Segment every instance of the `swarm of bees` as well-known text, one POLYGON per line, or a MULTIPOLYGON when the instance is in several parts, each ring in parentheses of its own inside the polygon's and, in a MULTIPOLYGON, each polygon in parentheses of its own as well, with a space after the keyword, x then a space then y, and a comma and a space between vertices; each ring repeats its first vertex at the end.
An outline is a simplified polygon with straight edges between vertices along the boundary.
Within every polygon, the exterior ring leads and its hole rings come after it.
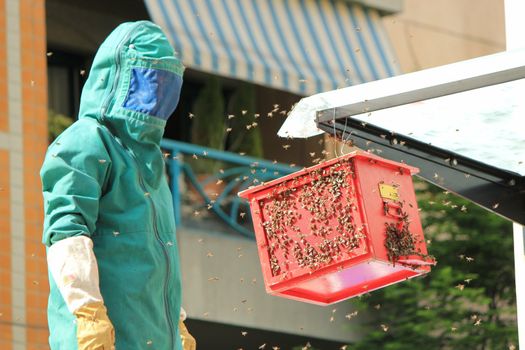
POLYGON ((279 186, 264 200, 259 203, 266 220, 262 225, 269 242, 268 249, 270 266, 274 277, 294 267, 307 268, 314 270, 326 265, 343 254, 360 246, 362 236, 356 228, 352 214, 355 207, 351 199, 356 197, 350 180, 353 175, 353 164, 351 160, 344 160, 323 169, 317 169, 294 179, 289 183, 283 183, 279 186))
MULTIPOLYGON (((409 230, 409 224, 410 220, 408 214, 403 211, 401 206, 399 209, 400 218, 398 223, 386 223, 386 233, 385 246, 388 252, 387 254, 390 261, 394 264, 402 256, 416 255, 424 258, 433 258, 431 255, 422 253, 420 248, 415 249, 418 242, 409 230)), ((385 207, 385 211, 389 209, 385 207)))

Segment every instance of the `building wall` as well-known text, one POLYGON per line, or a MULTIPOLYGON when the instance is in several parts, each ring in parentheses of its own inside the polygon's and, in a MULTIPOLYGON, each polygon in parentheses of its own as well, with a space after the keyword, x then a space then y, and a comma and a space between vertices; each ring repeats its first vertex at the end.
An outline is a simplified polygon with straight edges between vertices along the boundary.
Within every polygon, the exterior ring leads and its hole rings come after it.
POLYGON ((384 23, 397 54, 403 72, 410 72, 498 52, 505 50, 504 0, 404 0, 403 11, 394 15, 384 17, 384 23))
POLYGON ((6 350, 47 348, 47 326, 45 308, 48 291, 46 266, 43 247, 41 243, 42 213, 42 202, 40 182, 38 173, 47 144, 47 94, 44 0, 0 0, 0 348, 6 350))

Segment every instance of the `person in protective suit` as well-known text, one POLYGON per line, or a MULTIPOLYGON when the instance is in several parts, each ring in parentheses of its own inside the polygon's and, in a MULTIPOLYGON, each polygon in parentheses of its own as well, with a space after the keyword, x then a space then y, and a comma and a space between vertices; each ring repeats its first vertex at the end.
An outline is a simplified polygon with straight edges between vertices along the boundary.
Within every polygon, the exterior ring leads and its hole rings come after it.
POLYGON ((49 146, 41 172, 45 213, 43 241, 47 248, 50 288, 48 315, 51 350, 116 349, 120 350, 149 349, 195 349, 195 341, 188 333, 181 319, 181 283, 172 198, 166 179, 164 160, 159 144, 168 118, 176 108, 179 99, 184 69, 161 29, 147 20, 119 25, 102 44, 96 55, 88 78, 83 89, 78 120, 66 130, 49 146))

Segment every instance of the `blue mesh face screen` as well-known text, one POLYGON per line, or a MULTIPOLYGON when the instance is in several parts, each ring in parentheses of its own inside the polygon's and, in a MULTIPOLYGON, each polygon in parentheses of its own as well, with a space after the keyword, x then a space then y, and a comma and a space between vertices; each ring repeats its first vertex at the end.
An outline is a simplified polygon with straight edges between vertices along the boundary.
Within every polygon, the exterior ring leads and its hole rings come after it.
POLYGON ((182 83, 182 77, 174 73, 164 70, 148 68, 132 68, 129 90, 123 105, 124 108, 136 111, 165 120, 167 120, 176 108, 179 100, 182 83))

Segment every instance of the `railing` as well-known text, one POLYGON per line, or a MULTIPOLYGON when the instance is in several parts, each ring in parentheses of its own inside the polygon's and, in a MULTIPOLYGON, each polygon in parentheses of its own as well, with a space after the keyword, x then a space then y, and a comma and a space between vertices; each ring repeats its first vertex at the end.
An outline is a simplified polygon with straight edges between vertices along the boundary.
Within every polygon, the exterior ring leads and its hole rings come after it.
MULTIPOLYGON (((254 239, 249 208, 246 201, 238 197, 237 193, 253 185, 257 185, 288 174, 299 169, 282 164, 252 157, 240 155, 235 153, 216 150, 196 145, 167 139, 163 139, 161 145, 166 157, 169 176, 169 182, 173 197, 176 223, 183 226, 182 204, 183 195, 182 186, 194 188, 193 192, 200 202, 192 204, 200 208, 208 210, 213 213, 231 228, 243 235, 254 239), (197 174, 194 168, 200 161, 211 165, 213 173, 197 174), (224 166, 220 169, 216 169, 219 164, 224 166), (211 191, 208 187, 216 185, 211 191)), ((189 188, 184 192, 190 192, 189 188)))

